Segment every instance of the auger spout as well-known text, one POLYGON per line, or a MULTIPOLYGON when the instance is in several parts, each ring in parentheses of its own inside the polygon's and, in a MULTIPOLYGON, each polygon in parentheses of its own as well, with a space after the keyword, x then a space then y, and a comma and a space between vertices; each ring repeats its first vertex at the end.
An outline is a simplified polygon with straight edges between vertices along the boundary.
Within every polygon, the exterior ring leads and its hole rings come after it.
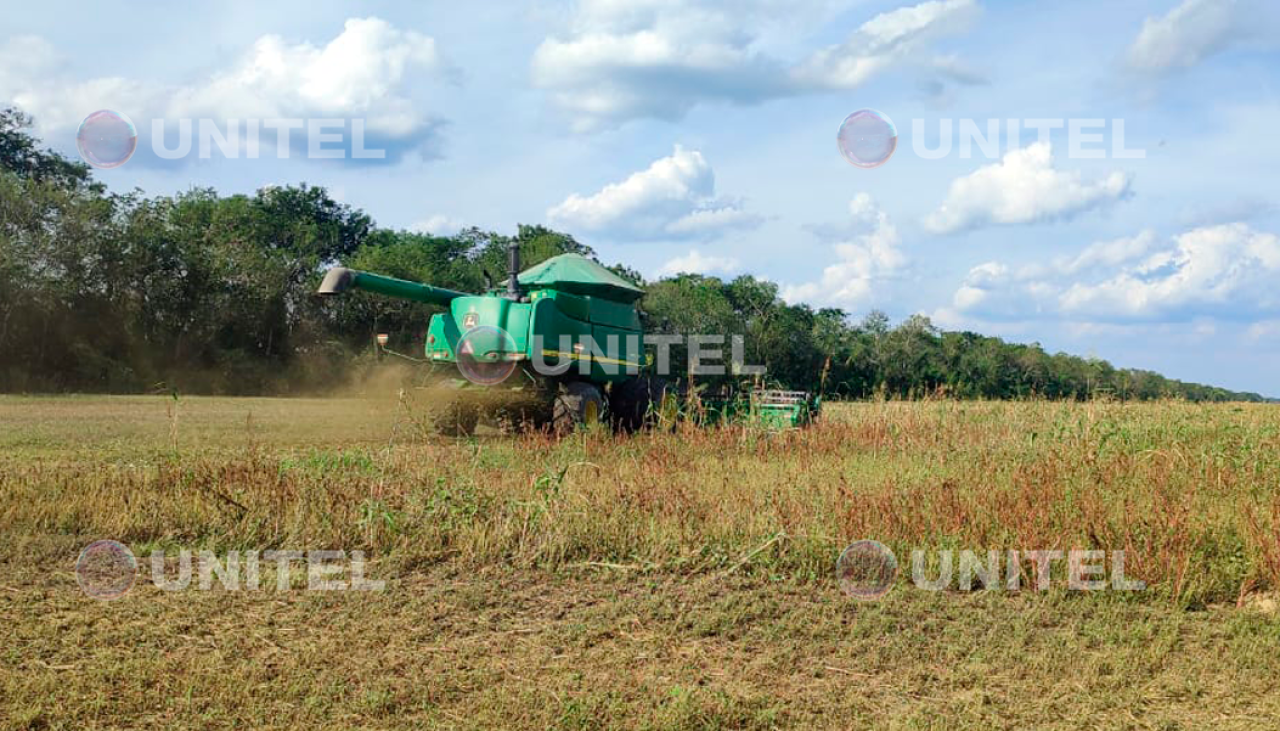
POLYGON ((352 269, 338 267, 328 271, 318 291, 319 295, 330 296, 341 294, 353 289, 359 289, 387 296, 432 304, 446 305, 456 298, 471 295, 456 291, 352 269))

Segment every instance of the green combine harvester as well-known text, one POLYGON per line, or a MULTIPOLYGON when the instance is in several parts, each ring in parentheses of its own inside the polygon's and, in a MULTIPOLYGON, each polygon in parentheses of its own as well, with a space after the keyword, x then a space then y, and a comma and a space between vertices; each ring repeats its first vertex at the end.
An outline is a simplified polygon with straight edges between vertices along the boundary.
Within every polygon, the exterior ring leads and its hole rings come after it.
MULTIPOLYGON (((449 312, 433 315, 425 342, 425 359, 432 364, 453 363, 467 380, 453 379, 449 385, 454 390, 436 412, 436 426, 444 435, 470 435, 480 420, 503 421, 565 433, 585 423, 607 420, 618 430, 632 431, 641 427, 675 396, 662 380, 647 374, 641 317, 637 304, 645 291, 591 260, 576 253, 559 254, 521 273, 518 245, 510 245, 507 281, 483 294, 470 294, 346 268, 329 270, 318 291, 322 296, 338 295, 354 289, 447 307, 449 312)), ((717 411, 725 414, 770 413, 769 424, 800 426, 817 414, 817 401, 804 394, 804 399, 766 404, 752 395, 750 409, 733 406, 742 399, 727 399, 717 411)))

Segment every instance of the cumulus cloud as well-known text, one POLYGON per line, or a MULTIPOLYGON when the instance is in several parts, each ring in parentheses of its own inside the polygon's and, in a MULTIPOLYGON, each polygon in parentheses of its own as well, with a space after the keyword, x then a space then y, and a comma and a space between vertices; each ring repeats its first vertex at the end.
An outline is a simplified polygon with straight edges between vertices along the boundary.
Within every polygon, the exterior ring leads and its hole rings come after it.
POLYGON ((1075 257, 1059 258, 1051 269, 1032 267, 1016 270, 994 261, 973 268, 952 298, 953 311, 995 319, 1025 318, 1033 314, 1047 318, 1111 322, 1169 319, 1191 321, 1198 317, 1259 318, 1280 314, 1280 296, 1273 285, 1280 273, 1280 238, 1238 222, 1187 230, 1161 245, 1153 233, 1147 231, 1135 237, 1094 244, 1075 257))
POLYGON ((866 304, 878 283, 897 274, 905 267, 906 258, 899 248, 901 241, 899 232, 888 216, 867 193, 860 193, 852 199, 849 209, 853 219, 864 231, 832 246, 838 261, 824 268, 821 278, 817 281, 782 287, 782 297, 789 302, 803 302, 819 305, 830 305, 850 308, 866 304))
POLYGON ((596 193, 586 196, 574 194, 548 211, 547 216, 552 223, 577 231, 603 232, 620 239, 649 240, 693 238, 712 238, 732 229, 754 227, 760 223, 760 217, 742 210, 739 203, 716 197, 714 172, 701 153, 676 145, 672 155, 657 160, 644 170, 632 174, 623 181, 609 184, 596 193))
POLYGON ((1135 236, 1099 242, 1090 245, 1074 257, 1055 259, 1055 268, 1064 274, 1071 275, 1101 267, 1116 267, 1140 257, 1152 248, 1156 241, 1156 234, 1148 229, 1135 236))
MULTIPOLYGON (((879 14, 859 27, 844 43, 819 51, 794 70, 793 75, 800 83, 834 89, 853 89, 898 62, 921 58, 927 55, 929 43, 947 34, 955 33, 967 25, 978 12, 977 3, 972 0, 933 0, 879 14)), ((972 78, 972 74, 953 56, 939 56, 930 62, 948 77, 972 78)))
POLYGON ((994 224, 1016 224, 1068 219, 1083 212, 1107 205, 1123 198, 1129 193, 1131 178, 1125 173, 1116 171, 1097 181, 1085 181, 1080 171, 1063 171, 1055 168, 1050 143, 1037 142, 1025 147, 1009 151, 1000 162, 981 167, 972 173, 954 180, 943 203, 924 220, 925 227, 934 233, 947 233, 994 224))
POLYGON ((425 219, 414 223, 410 227, 411 231, 439 236, 450 236, 461 230, 464 226, 463 222, 458 219, 441 214, 435 214, 425 219))
POLYGON ((137 121, 138 110, 157 107, 160 101, 157 87, 140 81, 116 77, 102 77, 86 80, 73 79, 67 72, 67 59, 49 41, 37 36, 17 36, 0 44, 0 97, 35 116, 37 125, 42 132, 74 130, 85 116, 93 111, 106 108, 123 111, 137 121))
POLYGON ((1053 298, 1057 288, 1039 279, 1049 271, 1036 265, 1015 270, 1004 263, 992 261, 975 266, 971 269, 953 295, 950 305, 935 312, 933 318, 946 327, 960 327, 967 317, 980 317, 993 320, 1018 320, 1043 318, 1054 309, 1053 298))
POLYGON ((1194 66, 1209 57, 1230 48, 1253 44, 1275 46, 1275 34, 1280 31, 1280 12, 1272 0, 1185 0, 1164 16, 1147 18, 1127 53, 1129 67, 1141 72, 1159 74, 1194 66))
POLYGON ((181 89, 170 99, 170 111, 178 116, 264 117, 307 116, 367 116, 370 129, 398 137, 420 132, 427 120, 400 88, 411 74, 438 72, 443 68, 434 39, 412 30, 401 30, 378 18, 348 19, 342 32, 322 48, 307 42, 291 44, 276 35, 261 36, 233 68, 216 74, 198 86, 181 89))
POLYGON ((898 62, 918 63, 949 79, 959 63, 952 57, 931 58, 930 43, 944 34, 957 32, 977 8, 975 0, 935 0, 877 15, 860 26, 844 43, 814 53, 809 57, 789 60, 770 53, 759 29, 777 26, 780 16, 792 24, 811 17, 815 26, 830 20, 823 3, 784 3, 777 0, 747 0, 738 4, 709 0, 631 0, 581 0, 566 34, 545 39, 532 58, 532 78, 572 117, 574 129, 589 130, 641 117, 678 120, 697 104, 705 102, 753 103, 824 89, 852 89, 898 62))
MULTIPOLYGON (((186 86, 117 77, 75 78, 62 55, 42 38, 24 37, 10 40, 0 51, 0 98, 7 98, 36 117, 43 133, 73 130, 87 113, 102 108, 122 111, 134 121, 141 137, 149 137, 151 119, 211 119, 225 132, 225 120, 302 118, 317 119, 363 119, 370 141, 418 146, 430 138, 439 121, 424 112, 421 100, 413 98, 411 86, 420 76, 445 76, 449 71, 439 54, 434 39, 418 32, 398 29, 383 20, 373 17, 347 20, 341 33, 321 47, 305 41, 292 43, 277 35, 260 36, 234 63, 186 86), (26 59, 11 65, 9 59, 26 59)), ((275 141, 275 131, 260 135, 264 147, 275 141)), ((177 124, 171 124, 173 137, 177 136, 177 124)))
POLYGON ((1137 264, 1099 282, 1075 282, 1062 294, 1060 300, 1064 310, 1095 315, 1108 314, 1138 318, 1170 314, 1190 309, 1228 310, 1256 309, 1273 312, 1280 304, 1280 298, 1274 290, 1274 283, 1280 270, 1280 240, 1273 234, 1257 232, 1241 222, 1192 230, 1174 237, 1175 247, 1153 253, 1137 264))
POLYGON ((696 250, 691 250, 685 255, 669 259, 657 272, 658 277, 671 276, 683 273, 702 274, 729 273, 739 269, 739 262, 731 257, 721 257, 703 254, 696 250))
POLYGON ((552 92, 554 100, 573 116, 575 129, 588 129, 634 117, 679 118, 703 98, 749 102, 777 96, 785 85, 785 72, 774 60, 751 48, 753 38, 744 31, 741 15, 732 8, 708 2, 675 3, 662 0, 639 0, 631 4, 606 0, 585 0, 579 6, 568 38, 548 38, 537 48, 532 61, 533 83, 552 92))

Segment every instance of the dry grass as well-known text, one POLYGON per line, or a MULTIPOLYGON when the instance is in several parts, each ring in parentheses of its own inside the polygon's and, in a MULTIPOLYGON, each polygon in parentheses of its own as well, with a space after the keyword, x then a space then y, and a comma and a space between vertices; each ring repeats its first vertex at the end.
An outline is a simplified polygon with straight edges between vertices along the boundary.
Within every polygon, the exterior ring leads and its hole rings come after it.
POLYGON ((9 652, 0 666, 0 716, 14 726, 438 725, 447 727, 724 728, 891 726, 1250 726, 1279 712, 1280 627, 1274 614, 1235 606, 1280 588, 1280 409, 1262 405, 983 403, 946 402, 839 405, 815 429, 773 436, 733 428, 623 437, 589 433, 556 442, 536 435, 449 441, 419 435, 420 404, 358 399, 322 400, 0 397, 0 542, 7 577, 0 588, 9 652), (162 591, 141 582, 125 600, 103 604, 80 595, 71 571, 78 548, 97 538, 121 539, 142 557, 154 549, 365 549, 389 588, 380 594, 162 591), (882 540, 904 561, 913 548, 1126 549, 1126 573, 1150 586, 1138 594, 923 592, 902 579, 888 598, 855 605, 835 588, 833 564, 842 547, 861 537, 882 540))

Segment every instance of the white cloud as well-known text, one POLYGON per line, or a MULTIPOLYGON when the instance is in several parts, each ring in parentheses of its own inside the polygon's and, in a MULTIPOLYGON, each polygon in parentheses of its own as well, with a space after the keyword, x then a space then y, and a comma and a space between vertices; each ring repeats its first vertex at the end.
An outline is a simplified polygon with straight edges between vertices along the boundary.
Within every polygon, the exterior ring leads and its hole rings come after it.
POLYGON ((1033 263, 1013 269, 1001 262, 988 262, 972 268, 966 279, 967 283, 976 285, 1004 281, 1026 282, 1057 276, 1096 272, 1101 270, 1114 271, 1121 265, 1133 261, 1149 251, 1158 239, 1153 231, 1146 230, 1135 236, 1096 242, 1086 247, 1078 254, 1071 256, 1058 256, 1046 263, 1033 263))
POLYGON ((1003 263, 992 261, 972 267, 953 295, 950 307, 939 310, 933 316, 945 325, 958 325, 966 316, 979 315, 1001 320, 1041 317, 1053 308, 1053 291, 1036 277, 1045 271, 1030 267, 1016 270, 1003 263))
POLYGON ((1135 237, 1091 245, 1075 258, 1057 260, 1055 268, 1033 271, 1012 272, 1006 265, 993 262, 974 267, 953 296, 952 311, 999 319, 1045 318, 1119 322, 1164 319, 1192 321, 1199 317, 1261 318, 1280 314, 1280 295, 1273 285, 1280 273, 1280 237, 1255 230, 1242 222, 1191 229, 1178 235, 1161 247, 1149 231, 1135 237))
POLYGON ((1138 258, 1147 252, 1157 242, 1154 231, 1146 230, 1133 237, 1097 242, 1088 246, 1079 254, 1073 258, 1055 260, 1055 267, 1063 273, 1069 275, 1099 267, 1115 267, 1138 258))
POLYGON ((1098 181, 1086 182, 1079 171, 1064 171, 1054 168, 1051 148, 1048 142, 1037 142, 1025 147, 1009 151, 1000 162, 981 167, 972 173, 954 180, 942 205, 924 220, 926 228, 936 233, 947 233, 994 224, 1018 224, 1070 218, 1080 213, 1115 202, 1128 195, 1131 179, 1126 173, 1115 171, 1098 181))
POLYGON ((573 116, 575 129, 585 130, 635 117, 679 118, 700 100, 715 99, 751 102, 778 94, 786 77, 775 61, 752 49, 753 38, 745 29, 742 15, 733 8, 706 2, 584 0, 579 4, 568 39, 549 37, 537 49, 531 62, 534 84, 551 91, 556 102, 573 116))
POLYGON ((1061 295, 1060 302, 1065 311, 1098 315, 1143 318, 1202 308, 1212 310, 1228 306, 1237 312, 1252 309, 1267 311, 1280 306, 1280 298, 1274 290, 1275 275, 1280 274, 1280 240, 1273 234, 1256 232, 1243 222, 1193 229, 1174 238, 1176 246, 1152 254, 1143 260, 1100 282, 1075 282, 1061 295))
POLYGON ((410 230, 419 233, 430 234, 438 236, 450 236, 461 230, 464 226, 463 221, 441 214, 435 214, 425 219, 411 224, 410 230))
MULTIPOLYGON (((380 18, 347 19, 342 32, 322 47, 305 42, 291 43, 276 35, 263 35, 230 66, 189 85, 168 85, 145 80, 105 77, 83 80, 72 77, 63 58, 46 40, 30 37, 11 39, 0 50, 0 98, 8 98, 35 116, 42 132, 74 129, 88 112, 105 108, 124 112, 146 135, 152 119, 211 118, 220 124, 227 119, 323 118, 364 118, 370 135, 393 139, 411 139, 422 135, 434 123, 408 89, 421 75, 439 75, 447 70, 438 53, 434 39, 416 31, 400 30, 380 18)), ((263 135, 264 146, 274 140, 273 133, 263 135)))
POLYGON ((1209 57, 1230 48, 1255 42, 1275 46, 1274 34, 1280 31, 1280 15, 1273 0, 1185 0, 1164 16, 1147 18, 1127 54, 1127 61, 1131 68, 1142 72, 1158 74, 1194 66, 1209 57))
MULTIPOLYGON (((857 87, 895 63, 924 58, 929 43, 946 34, 953 34, 964 28, 978 12, 978 4, 972 0, 932 0, 880 14, 863 24, 843 43, 817 52, 793 72, 796 79, 805 84, 832 89, 851 89, 857 87)), ((964 66, 953 56, 941 56, 931 62, 950 77, 964 66)))
MULTIPOLYGON (((956 32, 977 7, 975 0, 935 0, 877 15, 858 28, 846 42, 792 62, 771 53, 764 29, 808 24, 816 31, 832 19, 828 3, 763 0, 723 3, 712 0, 581 0, 565 37, 549 37, 537 48, 532 61, 532 80, 572 116, 574 129, 585 131, 641 117, 677 120, 699 103, 715 101, 748 104, 823 89, 851 89, 900 61, 934 65, 925 46, 942 34, 956 32)), ((936 63, 943 76, 959 64, 946 56, 936 63)))
POLYGON ((712 235, 734 228, 752 228, 760 223, 761 217, 743 210, 732 204, 722 204, 718 207, 694 210, 671 223, 667 228, 668 232, 679 235, 699 236, 712 235))
POLYGON ((690 250, 686 255, 675 257, 664 264, 657 272, 658 277, 671 276, 682 273, 704 274, 733 272, 739 268, 739 263, 735 258, 705 255, 696 250, 690 250))
POLYGON ((585 196, 574 194, 547 212, 548 219, 554 224, 575 230, 604 232, 621 239, 650 240, 685 238, 710 238, 732 229, 756 226, 761 217, 743 211, 738 204, 716 197, 714 172, 701 153, 676 145, 672 155, 657 160, 644 170, 632 174, 621 182, 609 184, 596 193, 585 196))
POLYGON ((883 210, 879 208, 868 194, 859 192, 850 203, 850 212, 855 221, 862 225, 866 232, 834 245, 837 261, 826 267, 818 281, 782 287, 782 297, 790 303, 803 302, 819 305, 831 305, 849 308, 866 304, 878 283, 899 273, 906 265, 906 258, 899 249, 900 236, 896 227, 883 210))
POLYGON ((180 90, 171 97, 169 108, 171 116, 209 116, 225 118, 307 116, 368 117, 369 129, 400 137, 422 129, 427 120, 400 88, 413 74, 439 72, 443 67, 433 38, 414 31, 399 30, 379 18, 347 19, 343 32, 322 48, 306 42, 291 44, 276 35, 261 36, 233 68, 215 74, 204 83, 180 90))
POLYGON ((0 44, 0 98, 8 101, 34 116, 38 129, 42 132, 74 130, 88 113, 104 108, 122 111, 138 123, 138 110, 154 108, 158 105, 159 96, 157 87, 142 82, 116 77, 103 77, 82 81, 73 80, 64 72, 68 61, 48 40, 35 36, 17 36, 0 44))

